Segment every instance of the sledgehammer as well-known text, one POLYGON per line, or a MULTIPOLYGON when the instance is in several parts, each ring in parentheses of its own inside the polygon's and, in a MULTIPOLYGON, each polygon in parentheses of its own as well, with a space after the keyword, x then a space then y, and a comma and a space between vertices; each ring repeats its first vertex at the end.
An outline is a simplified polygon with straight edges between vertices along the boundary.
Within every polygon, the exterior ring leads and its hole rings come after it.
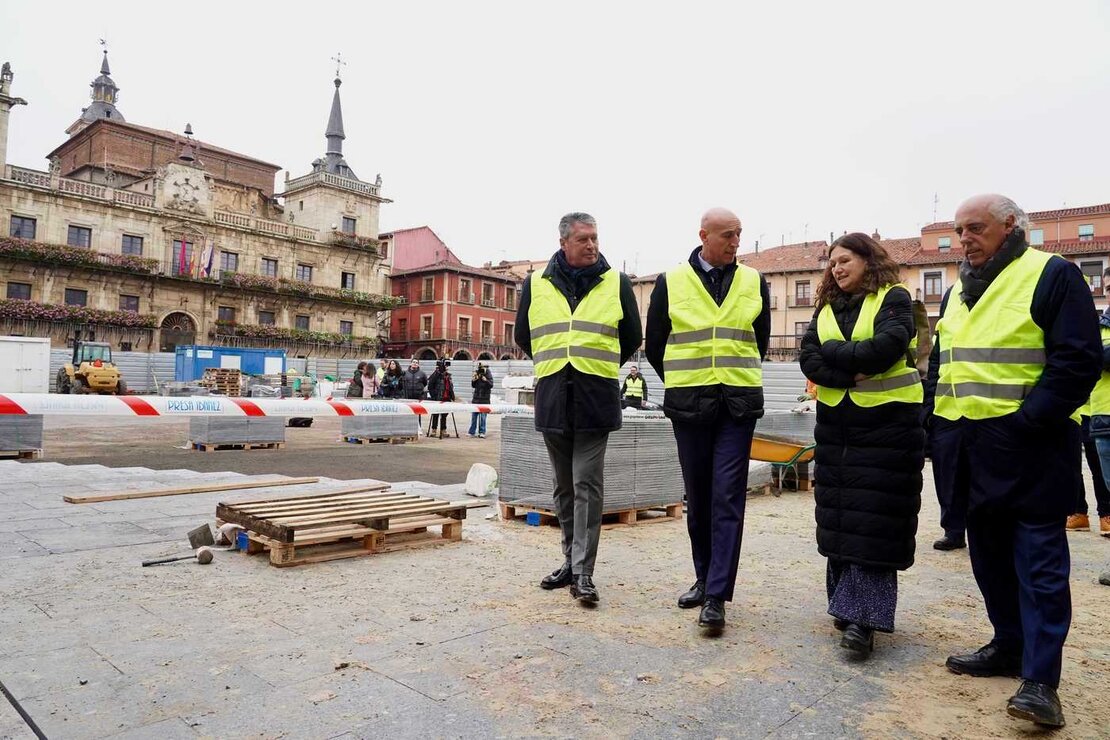
POLYGON ((142 561, 142 567, 168 563, 185 560, 190 560, 195 558, 199 564, 204 565, 211 563, 213 559, 213 552, 207 547, 201 546, 191 555, 148 560, 142 561))

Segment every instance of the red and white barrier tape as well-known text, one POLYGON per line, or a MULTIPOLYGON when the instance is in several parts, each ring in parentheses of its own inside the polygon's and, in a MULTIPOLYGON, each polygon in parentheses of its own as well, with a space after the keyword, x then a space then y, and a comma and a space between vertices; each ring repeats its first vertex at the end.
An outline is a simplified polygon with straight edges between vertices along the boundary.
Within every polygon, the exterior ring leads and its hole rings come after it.
POLYGON ((74 415, 134 417, 173 416, 323 417, 375 415, 408 413, 419 415, 453 412, 507 414, 531 414, 535 410, 529 406, 509 404, 481 404, 400 400, 239 398, 218 396, 198 396, 182 397, 38 394, 12 393, 0 395, 0 415, 74 415))

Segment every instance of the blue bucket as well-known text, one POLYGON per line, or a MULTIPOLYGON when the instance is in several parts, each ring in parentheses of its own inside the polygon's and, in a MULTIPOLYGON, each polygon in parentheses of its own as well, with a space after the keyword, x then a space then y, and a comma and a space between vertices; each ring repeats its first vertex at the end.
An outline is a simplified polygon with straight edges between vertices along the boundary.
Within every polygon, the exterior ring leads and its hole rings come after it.
POLYGON ((245 551, 248 549, 249 540, 248 533, 241 529, 237 534, 236 546, 238 550, 245 551))
POLYGON ((538 512, 527 512, 525 520, 527 525, 534 526, 539 526, 541 522, 541 514, 538 512))

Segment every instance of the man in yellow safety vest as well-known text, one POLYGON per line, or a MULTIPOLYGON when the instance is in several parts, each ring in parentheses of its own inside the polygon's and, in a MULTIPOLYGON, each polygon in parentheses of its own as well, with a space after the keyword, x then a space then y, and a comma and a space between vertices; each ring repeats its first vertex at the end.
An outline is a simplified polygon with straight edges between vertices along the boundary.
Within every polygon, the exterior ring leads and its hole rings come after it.
POLYGON ((564 215, 559 224, 560 246, 543 272, 535 271, 523 284, 514 333, 517 344, 534 361, 535 391, 535 427, 542 433, 554 473, 554 504, 562 532, 563 564, 540 582, 543 589, 570 587, 571 596, 588 605, 600 600, 592 579, 602 521, 604 457, 609 433, 620 428, 619 369, 640 345, 642 334, 638 308, 629 278, 611 268, 599 251, 596 220, 584 212, 564 215))
POLYGON ((699 235, 701 243, 682 264, 659 276, 648 307, 645 355, 664 383, 664 413, 671 419, 684 479, 695 583, 678 601, 679 608, 701 607, 697 624, 713 633, 725 628, 725 603, 733 599, 743 528, 750 449, 756 420, 763 415, 762 359, 766 353, 770 331, 770 304, 768 286, 758 271, 736 262, 742 223, 730 210, 715 208, 703 215, 699 235))
POLYGON ((1061 672, 1062 650, 1070 625, 1069 555, 1064 523, 1073 502, 1072 482, 1080 440, 1077 409, 1086 401, 1101 371, 1101 349, 1092 296, 1077 266, 1055 255, 1029 247, 1025 237, 1029 217, 1010 199, 1000 195, 980 195, 965 202, 957 209, 954 227, 965 252, 958 285, 944 297, 926 384, 925 409, 930 411, 933 466, 938 491, 949 490, 967 505, 966 527, 971 563, 994 633, 990 643, 973 653, 948 657, 947 666, 953 672, 975 676, 1020 676, 1024 681, 1006 705, 1010 715, 1048 726, 1063 726, 1064 719, 1057 691, 1061 672))
POLYGON ((636 365, 632 365, 621 389, 622 405, 635 408, 642 408, 643 403, 647 398, 647 391, 646 384, 636 365))

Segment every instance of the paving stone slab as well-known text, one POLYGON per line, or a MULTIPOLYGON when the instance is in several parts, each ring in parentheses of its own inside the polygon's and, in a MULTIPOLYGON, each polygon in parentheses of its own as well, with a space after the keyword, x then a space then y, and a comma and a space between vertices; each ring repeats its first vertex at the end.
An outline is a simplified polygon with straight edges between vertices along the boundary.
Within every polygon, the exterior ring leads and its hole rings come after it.
POLYGON ((23 535, 36 544, 54 553, 63 553, 157 542, 164 538, 134 524, 126 523, 100 523, 76 527, 65 527, 54 530, 37 530, 29 535, 23 535))
POLYGON ((50 551, 33 540, 17 532, 10 532, 0 539, 0 558, 5 560, 38 557, 49 555, 50 551))

